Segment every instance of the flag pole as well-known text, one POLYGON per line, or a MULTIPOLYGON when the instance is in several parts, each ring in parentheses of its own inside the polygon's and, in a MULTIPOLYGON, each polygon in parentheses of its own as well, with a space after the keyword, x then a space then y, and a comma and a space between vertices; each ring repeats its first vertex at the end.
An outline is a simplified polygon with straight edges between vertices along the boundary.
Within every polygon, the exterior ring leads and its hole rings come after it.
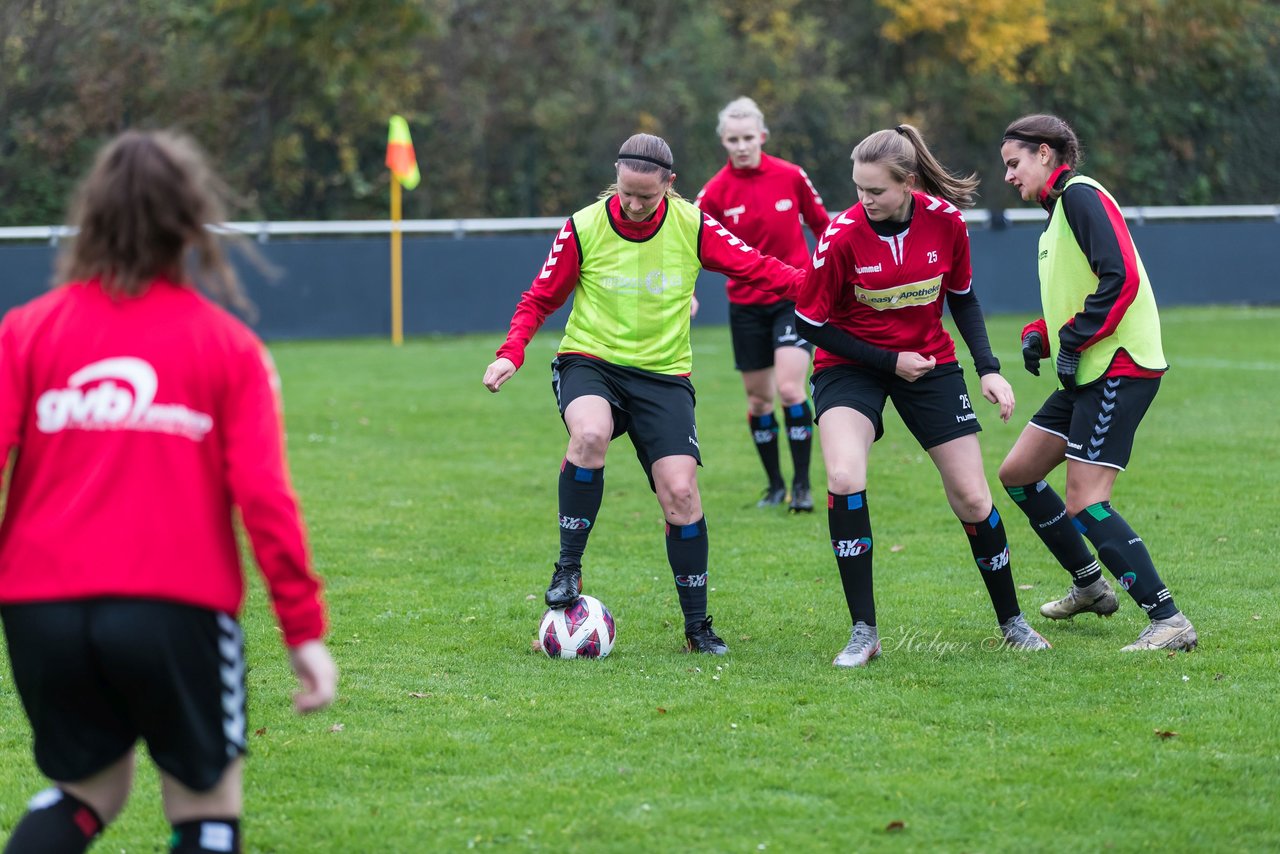
POLYGON ((403 304, 401 231, 399 226, 401 221, 401 181, 393 174, 391 178, 391 337, 394 346, 401 346, 403 342, 403 304))
POLYGON ((395 347, 403 344, 403 302, 401 206, 402 186, 412 191, 420 181, 420 171, 418 167, 407 122, 402 116, 393 115, 389 121, 386 163, 391 173, 391 326, 392 342, 395 347))

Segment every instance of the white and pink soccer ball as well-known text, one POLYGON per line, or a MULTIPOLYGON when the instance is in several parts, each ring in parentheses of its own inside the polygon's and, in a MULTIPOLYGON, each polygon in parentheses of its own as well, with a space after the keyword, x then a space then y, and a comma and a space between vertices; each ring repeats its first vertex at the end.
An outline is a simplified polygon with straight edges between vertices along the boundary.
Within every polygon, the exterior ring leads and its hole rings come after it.
POLYGON ((602 658, 608 655, 614 645, 616 634, 614 619, 608 609, 598 599, 583 594, 574 604, 562 609, 548 609, 542 617, 538 638, 542 650, 548 657, 565 659, 582 658, 602 658))

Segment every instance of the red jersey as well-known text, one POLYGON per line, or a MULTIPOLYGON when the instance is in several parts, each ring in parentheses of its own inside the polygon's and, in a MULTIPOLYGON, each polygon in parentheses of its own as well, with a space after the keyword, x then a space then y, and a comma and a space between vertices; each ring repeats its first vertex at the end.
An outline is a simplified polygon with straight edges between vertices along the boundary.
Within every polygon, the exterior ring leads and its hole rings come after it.
POLYGON ((118 596, 171 601, 236 614, 243 603, 244 581, 233 524, 233 509, 238 507, 288 646, 322 637, 326 626, 318 580, 310 570, 303 526, 286 469, 277 376, 263 345, 246 326, 189 287, 156 280, 139 298, 111 297, 94 281, 64 285, 8 313, 0 324, 0 453, 18 449, 0 532, 0 604, 118 596))
MULTIPOLYGON (((773 256, 793 266, 803 267, 808 259, 809 251, 802 226, 806 223, 817 239, 827 227, 830 220, 823 202, 803 168, 762 152, 759 168, 739 169, 727 164, 702 188, 694 203, 717 219, 734 234, 764 254, 773 256)), ((729 301, 738 304, 772 304, 778 301, 776 294, 760 292, 741 280, 730 277, 726 284, 729 301)))
MULTIPOLYGON (((565 303, 578 284, 582 261, 580 246, 571 217, 555 238, 544 266, 524 293, 513 315, 507 337, 496 353, 497 357, 510 359, 517 369, 523 365, 526 346, 545 320, 565 303)), ((698 256, 704 269, 739 279, 757 288, 770 288, 779 293, 794 292, 804 272, 768 255, 763 255, 740 239, 704 211, 698 239, 698 256)), ((663 199, 651 217, 643 222, 634 222, 625 217, 616 194, 609 200, 607 210, 611 225, 626 240, 642 241, 651 237, 664 223, 667 201, 663 199)), ((776 302, 777 296, 767 301, 776 302)))
MULTIPOLYGON (((817 327, 829 322, 870 344, 892 352, 915 352, 943 364, 956 361, 954 342, 941 324, 945 292, 967 293, 972 279, 968 233, 961 211, 950 202, 915 191, 912 217, 906 231, 889 237, 880 236, 871 227, 860 203, 836 216, 817 244, 796 302, 796 314, 817 327)), ((851 361, 819 348, 815 355, 815 370, 851 361)))

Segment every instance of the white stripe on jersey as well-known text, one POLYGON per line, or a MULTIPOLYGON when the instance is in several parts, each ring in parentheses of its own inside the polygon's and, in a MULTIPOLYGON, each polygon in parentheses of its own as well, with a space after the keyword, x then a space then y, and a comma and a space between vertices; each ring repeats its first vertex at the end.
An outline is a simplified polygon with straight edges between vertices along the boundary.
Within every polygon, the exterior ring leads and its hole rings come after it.
POLYGON ((551 276, 554 268, 558 261, 559 254, 563 249, 566 241, 572 234, 567 222, 554 242, 543 268, 539 275, 539 279, 545 279, 551 276))
POLYGON ((730 246, 737 246, 739 251, 746 252, 752 251, 751 247, 739 238, 734 235, 711 216, 704 212, 704 223, 709 227, 713 229, 716 234, 726 239, 730 246))
POLYGON ((906 237, 910 229, 909 228, 899 234, 888 236, 879 235, 880 240, 888 244, 891 250, 894 261, 899 265, 903 265, 903 245, 906 237))
POLYGON ((811 181, 804 169, 797 167, 801 176, 804 180, 806 185, 812 194, 815 201, 819 208, 824 207, 824 203, 820 195, 811 181))
POLYGON ((942 213, 952 214, 958 212, 958 208, 950 202, 928 194, 922 194, 930 202, 926 209, 931 211, 936 210, 938 207, 946 205, 942 213))
POLYGON ((852 225, 856 221, 846 216, 847 210, 830 222, 827 229, 819 239, 812 260, 812 265, 816 270, 826 264, 826 258, 822 256, 830 246, 830 239, 840 232, 843 226, 852 225))

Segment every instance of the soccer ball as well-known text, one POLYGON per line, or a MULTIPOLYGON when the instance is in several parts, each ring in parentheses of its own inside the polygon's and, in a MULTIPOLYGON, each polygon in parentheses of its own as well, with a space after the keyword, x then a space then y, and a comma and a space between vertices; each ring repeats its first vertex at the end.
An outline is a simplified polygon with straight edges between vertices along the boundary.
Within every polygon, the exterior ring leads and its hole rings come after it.
POLYGON ((602 658, 608 655, 614 644, 616 633, 614 620, 608 609, 598 599, 583 594, 573 605, 563 609, 548 609, 543 615, 539 630, 539 639, 542 649, 548 657, 568 659, 579 658, 602 658))

